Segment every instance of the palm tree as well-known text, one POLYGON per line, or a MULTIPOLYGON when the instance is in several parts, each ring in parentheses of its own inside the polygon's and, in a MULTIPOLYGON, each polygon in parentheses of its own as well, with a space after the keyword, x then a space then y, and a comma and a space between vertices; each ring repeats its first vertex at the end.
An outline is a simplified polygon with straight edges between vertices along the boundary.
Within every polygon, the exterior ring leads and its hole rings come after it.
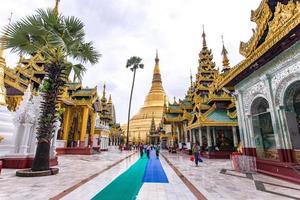
POLYGON ((127 132, 126 141, 126 145, 128 148, 129 140, 129 128, 130 116, 131 106, 133 91, 135 80, 136 70, 139 68, 143 69, 144 65, 144 64, 141 63, 142 59, 139 57, 134 56, 127 60, 126 68, 130 68, 131 71, 133 71, 133 78, 131 90, 129 104, 128 115, 127 132))
POLYGON ((45 63, 44 68, 47 75, 44 80, 44 86, 43 101, 41 105, 41 117, 40 115, 37 131, 37 148, 34 160, 32 166, 32 171, 38 171, 49 170, 49 157, 50 145, 53 134, 54 123, 57 119, 57 106, 61 92, 67 80, 67 67, 69 63, 66 59, 70 59, 84 63, 88 62, 92 64, 97 63, 100 55, 94 48, 92 42, 85 42, 84 24, 77 17, 65 17, 51 9, 44 10, 40 8, 35 15, 28 16, 14 23, 8 25, 4 30, 4 36, 1 42, 3 47, 17 53, 21 54, 34 55, 39 53, 43 56, 45 63))
POLYGON ((71 73, 72 72, 73 72, 73 76, 72 81, 75 82, 77 81, 80 82, 82 81, 83 77, 84 74, 87 70, 85 66, 79 63, 80 64, 74 64, 70 62, 68 64, 67 62, 66 69, 66 73, 67 77, 69 77, 71 73))

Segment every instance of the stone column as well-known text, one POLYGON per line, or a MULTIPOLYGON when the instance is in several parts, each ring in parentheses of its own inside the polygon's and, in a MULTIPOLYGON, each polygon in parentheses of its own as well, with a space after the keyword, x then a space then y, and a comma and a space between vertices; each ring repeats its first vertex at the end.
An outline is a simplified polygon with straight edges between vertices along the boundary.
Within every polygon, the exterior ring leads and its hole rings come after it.
POLYGON ((238 139, 237 135, 236 128, 235 126, 232 127, 232 131, 233 137, 234 147, 237 147, 238 145, 238 139))
POLYGON ((80 147, 84 147, 86 134, 87 127, 88 115, 88 107, 83 107, 82 120, 81 128, 80 137, 80 147))
POLYGON ((176 125, 177 139, 177 143, 181 142, 180 141, 180 134, 178 125, 176 125))
POLYGON ((193 129, 192 135, 193 133, 193 143, 196 143, 197 139, 196 141, 196 129, 193 129))
POLYGON ((207 126, 207 137, 208 151, 211 151, 212 149, 212 140, 211 135, 210 128, 211 127, 207 126))
POLYGON ((278 116, 275 110, 275 105, 273 91, 271 83, 271 75, 267 74, 263 76, 262 75, 261 79, 264 83, 266 87, 267 95, 267 97, 269 101, 269 105, 272 122, 274 133, 276 145, 277 150, 278 149, 282 149, 283 147, 283 142, 282 140, 283 138, 279 130, 279 123, 278 116))
POLYGON ((201 149, 202 149, 203 145, 202 132, 202 130, 200 126, 198 129, 199 139, 199 141, 201 149))
POLYGON ((91 123, 90 136, 91 140, 90 141, 90 147, 93 147, 94 136, 95 128, 96 117, 96 113, 93 111, 91 115, 91 123))
POLYGON ((216 140, 216 134, 215 127, 212 128, 213 132, 213 146, 215 147, 217 143, 216 140))
POLYGON ((24 129, 25 127, 24 131, 22 141, 20 146, 19 153, 23 154, 27 154, 28 152, 28 142, 31 130, 31 128, 33 124, 29 123, 30 122, 25 122, 24 125, 24 129))

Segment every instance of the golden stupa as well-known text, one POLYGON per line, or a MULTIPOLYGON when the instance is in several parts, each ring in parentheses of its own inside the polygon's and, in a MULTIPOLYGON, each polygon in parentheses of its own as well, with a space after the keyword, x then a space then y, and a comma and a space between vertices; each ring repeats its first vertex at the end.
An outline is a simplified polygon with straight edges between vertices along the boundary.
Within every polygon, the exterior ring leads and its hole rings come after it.
MULTIPOLYGON (((156 127, 158 126, 161 121, 163 114, 164 105, 167 99, 163 88, 162 83, 159 65, 159 60, 157 50, 156 52, 155 65, 153 73, 152 85, 149 92, 146 97, 142 108, 140 108, 139 112, 131 118, 130 122, 129 137, 129 141, 133 143, 143 142, 147 142, 147 136, 150 131, 152 118, 154 118, 155 123, 156 127)), ((127 126, 123 124, 122 129, 126 132, 127 126)))

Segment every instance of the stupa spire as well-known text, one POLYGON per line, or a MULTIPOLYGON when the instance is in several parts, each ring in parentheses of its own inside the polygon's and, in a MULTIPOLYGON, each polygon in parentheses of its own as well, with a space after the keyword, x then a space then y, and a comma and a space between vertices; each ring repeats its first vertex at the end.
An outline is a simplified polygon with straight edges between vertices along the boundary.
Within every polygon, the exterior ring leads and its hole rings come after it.
POLYGON ((160 74, 159 61, 158 52, 156 48, 156 52, 155 63, 154 74, 160 74))
POLYGON ((56 16, 58 15, 58 8, 60 0, 55 0, 55 5, 53 11, 56 16))
POLYGON ((224 42, 223 35, 221 36, 222 40, 222 45, 223 45, 221 54, 223 57, 223 62, 222 60, 223 66, 222 72, 226 72, 226 71, 230 70, 230 66, 228 56, 227 57, 228 53, 228 52, 226 48, 225 47, 224 42))
POLYGON ((112 98, 110 93, 108 104, 112 104, 112 98))
POLYGON ((202 25, 203 31, 202 35, 203 43, 202 41, 203 48, 206 47, 207 47, 206 38, 205 30, 204 29, 204 25, 202 25))
POLYGON ((151 93, 155 91, 164 91, 164 90, 162 86, 161 74, 160 73, 159 60, 158 51, 156 50, 155 64, 153 72, 152 85, 150 90, 150 94, 151 93))
POLYGON ((193 78, 191 68, 190 70, 190 80, 191 88, 193 85, 193 78))
POLYGON ((106 100, 107 100, 105 96, 106 96, 106 85, 104 82, 103 88, 103 92, 101 100, 102 102, 106 102, 106 100))

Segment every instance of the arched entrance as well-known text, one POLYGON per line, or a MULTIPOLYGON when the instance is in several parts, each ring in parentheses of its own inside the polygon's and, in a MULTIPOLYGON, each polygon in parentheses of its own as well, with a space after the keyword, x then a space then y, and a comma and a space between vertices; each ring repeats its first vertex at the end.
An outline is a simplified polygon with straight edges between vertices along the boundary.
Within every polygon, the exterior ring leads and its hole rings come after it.
POLYGON ((284 95, 284 105, 286 118, 286 122, 288 127, 288 131, 290 136, 290 139, 292 144, 292 148, 295 150, 300 150, 300 81, 296 81, 287 88, 284 95))
POLYGON ((271 115, 269 111, 269 104, 268 102, 265 98, 261 97, 257 97, 253 102, 251 106, 252 124, 253 125, 254 141, 255 141, 257 157, 265 159, 270 159, 274 160, 278 159, 278 154, 276 149, 276 145, 271 115))

